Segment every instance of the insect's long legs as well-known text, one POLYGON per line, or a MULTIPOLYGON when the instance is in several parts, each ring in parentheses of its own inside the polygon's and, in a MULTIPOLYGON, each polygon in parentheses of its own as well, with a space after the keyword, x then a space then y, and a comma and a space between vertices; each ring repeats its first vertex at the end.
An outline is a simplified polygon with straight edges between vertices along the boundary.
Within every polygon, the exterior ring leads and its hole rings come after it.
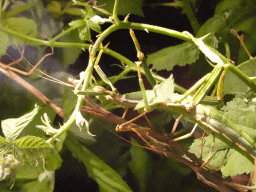
POLYGON ((12 67, 11 66, 15 64, 17 64, 23 59, 24 55, 24 48, 21 52, 21 57, 17 60, 11 63, 6 65, 2 63, 0 63, 0 67, 3 67, 1 68, 12 70, 14 72, 18 73, 22 75, 28 76, 33 73, 33 72, 42 62, 45 58, 51 55, 53 55, 53 51, 50 53, 46 54, 39 60, 37 64, 32 67, 33 68, 28 71, 23 71, 19 69, 12 67))
POLYGON ((115 93, 116 89, 111 82, 107 77, 103 71, 101 69, 99 65, 99 62, 103 52, 104 52, 104 48, 102 44, 101 45, 101 49, 96 59, 94 64, 94 68, 102 80, 111 87, 112 91, 114 91, 115 93))
POLYGON ((198 123, 196 123, 193 128, 191 132, 189 133, 174 139, 173 140, 173 141, 177 141, 185 139, 191 137, 194 133, 198 125, 198 123))
POLYGON ((142 78, 141 74, 140 67, 142 63, 144 58, 144 54, 141 51, 138 40, 137 39, 133 30, 132 29, 128 30, 130 31, 130 35, 134 43, 137 53, 137 59, 138 57, 139 61, 135 62, 137 66, 138 78, 140 88, 142 93, 145 106, 145 111, 150 111, 150 108, 148 102, 145 88, 142 78))
MULTIPOLYGON (((56 105, 57 104, 52 103, 50 99, 49 99, 37 89, 33 86, 24 80, 18 75, 15 72, 19 73, 23 75, 30 75, 43 60, 46 57, 54 53, 48 53, 50 54, 46 54, 29 72, 26 72, 4 64, 0 62, 0 72, 4 74, 12 79, 21 85, 26 89, 32 94, 44 103, 44 104, 49 105, 55 110, 58 115, 65 119, 64 110, 56 105)), ((22 51, 21 54, 21 58, 12 63, 11 64, 11 65, 16 64, 23 58, 23 55, 24 51, 22 51)))
POLYGON ((176 130, 179 122, 183 115, 181 114, 175 121, 175 122, 172 129, 171 134, 173 134, 176 130))

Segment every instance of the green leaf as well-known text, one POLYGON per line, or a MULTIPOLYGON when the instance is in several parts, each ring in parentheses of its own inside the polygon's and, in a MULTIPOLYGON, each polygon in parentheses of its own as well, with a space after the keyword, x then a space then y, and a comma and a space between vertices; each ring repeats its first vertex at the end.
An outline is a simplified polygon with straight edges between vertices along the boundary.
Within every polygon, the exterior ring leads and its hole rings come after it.
POLYGON ((53 17, 58 17, 62 15, 63 13, 61 9, 62 9, 61 4, 59 2, 55 1, 50 1, 47 5, 47 9, 52 13, 53 17))
POLYGON ((78 29, 79 33, 79 38, 82 40, 92 41, 91 40, 90 30, 87 24, 87 21, 85 20, 76 20, 69 23, 70 26, 78 29))
MULTIPOLYGON (((146 93, 149 106, 153 105, 157 103, 165 102, 171 99, 172 96, 174 91, 174 80, 172 74, 170 77, 161 83, 153 87, 153 90, 146 90, 146 93)), ((135 109, 137 110, 145 107, 145 105, 144 100, 142 100, 136 105, 135 109)))
POLYGON ((56 13, 60 13, 61 11, 61 4, 59 2, 55 1, 51 1, 47 4, 47 8, 52 12, 56 13))
MULTIPOLYGON (((15 180, 15 183, 11 191, 28 192, 33 192, 37 191, 44 192, 53 192, 54 190, 54 172, 46 172, 48 173, 41 173, 46 175, 44 176, 45 175, 40 176, 40 180, 39 178, 33 179, 19 179, 15 180)), ((8 186, 0 186, 6 188, 4 189, 8 189, 10 188, 10 184, 8 188, 8 186)), ((9 189, 8 191, 10 191, 9 189)))
POLYGON ((66 8, 62 11, 65 13, 76 16, 80 16, 84 14, 83 13, 81 9, 79 8, 73 8, 67 7, 69 8, 66 8))
POLYGON ((38 166, 32 165, 25 163, 23 164, 19 164, 16 169, 15 172, 16 170, 16 179, 38 179, 39 174, 45 171, 43 167, 44 166, 38 166))
POLYGON ((73 139, 70 137, 68 137, 65 142, 68 148, 72 153, 74 157, 83 162, 87 169, 88 175, 94 179, 98 184, 100 189, 102 189, 102 191, 131 191, 130 187, 123 181, 120 175, 115 172, 115 171, 87 149, 77 141, 73 139))
POLYGON ((245 157, 238 152, 233 149, 232 148, 228 154, 227 158, 227 162, 221 169, 221 171, 224 177, 240 175, 245 173, 248 174, 252 172, 254 167, 254 164, 245 157))
MULTIPOLYGON (((133 14, 141 16, 144 16, 142 8, 143 6, 143 0, 121 0, 123 1, 119 1, 119 5, 117 11, 118 9, 118 15, 120 15, 125 16, 129 14, 133 14)), ((116 1, 112 0, 98 0, 97 2, 97 6, 99 6, 103 5, 103 9, 106 10, 111 13, 113 12, 114 2, 116 1)))
MULTIPOLYGON (((4 53, 5 54, 7 48, 8 46, 9 40, 8 36, 9 38, 8 34, 2 31, 0 31, 0 39, 1 37, 0 46, 0 55, 1 57, 4 53)), ((1 23, 0 25, 1 27, 1 23)))
MULTIPOLYGON (((172 158, 166 158, 158 154, 146 151, 142 148, 136 145, 132 145, 131 150, 130 148, 131 154, 131 161, 129 162, 129 166, 136 180, 133 182, 139 186, 136 186, 136 190, 141 192, 156 191, 178 191, 194 191, 198 191, 191 188, 194 187, 190 184, 189 186, 183 186, 183 181, 188 175, 192 173, 191 169, 183 164, 172 158), (187 190, 186 187, 190 187, 187 190)), ((190 180, 191 183, 195 182, 190 180)), ((131 142, 134 143, 134 141, 131 142)))
MULTIPOLYGON (((230 146, 229 146, 220 140, 216 138, 215 139, 213 150, 212 147, 213 141, 213 135, 208 135, 210 136, 205 137, 203 142, 202 155, 202 159, 205 160, 210 157, 209 156, 209 152, 212 150, 212 154, 214 154, 214 157, 210 160, 209 164, 216 167, 219 167, 224 177, 239 175, 238 174, 248 173, 247 174, 253 171, 254 166, 252 162, 235 150, 230 148, 230 146)), ((198 158, 200 155, 201 139, 195 139, 193 143, 190 147, 189 152, 194 153, 198 158)))
MULTIPOLYGON (((247 17, 243 18, 240 22, 238 22, 233 26, 235 30, 241 32, 243 35, 244 40, 243 40, 245 45, 249 52, 253 55, 256 51, 255 45, 256 41, 256 37, 254 28, 252 27, 256 25, 256 20, 255 15, 247 17)), ((239 51, 238 61, 239 63, 248 59, 250 58, 242 45, 239 50, 239 51)), ((255 14, 255 9, 254 12, 255 14)))
POLYGON ((153 64, 153 68, 157 70, 164 70, 162 69, 171 70, 176 65, 183 66, 187 64, 191 64, 195 62, 199 57, 199 51, 195 45, 187 42, 182 44, 165 48, 152 54, 148 55, 146 62, 149 64, 153 64))
POLYGON ((8 28, 20 33, 26 35, 33 37, 35 37, 37 34, 37 25, 34 20, 21 17, 12 17, 3 21, 3 24, 8 27, 8 28))
POLYGON ((8 143, 8 142, 4 137, 0 136, 0 143, 8 143))
MULTIPOLYGON (((225 19, 224 17, 214 15, 214 16, 207 20, 200 28, 196 35, 197 39, 198 38, 202 37, 208 34, 209 33, 213 33, 213 34, 217 32, 221 27, 226 26, 225 19)), ((207 42, 203 41, 206 43, 211 46, 213 46, 207 42)))
POLYGON ((231 0, 233 1, 228 0, 224 0, 222 1, 216 6, 215 13, 217 15, 222 15, 226 12, 227 13, 231 10, 238 9, 236 10, 240 10, 243 6, 244 4, 244 0, 231 0))
MULTIPOLYGON (((228 70, 225 74, 224 81, 224 87, 223 91, 224 95, 227 94, 245 94, 248 92, 248 88, 246 84, 244 82, 231 72, 229 71, 228 70)), ((249 77, 255 77, 256 75, 256 57, 253 58, 242 63, 238 66, 239 69, 249 77)), ((255 82, 256 84, 256 81, 255 82)))
POLYGON ((18 15, 18 14, 28 10, 33 7, 38 3, 38 1, 34 1, 32 2, 27 2, 23 4, 19 5, 21 6, 13 7, 11 8, 10 11, 5 14, 4 17, 5 18, 14 17, 12 16, 18 15))
POLYGON ((88 20, 87 25, 88 23, 88 27, 95 31, 99 33, 101 33, 101 29, 100 25, 99 25, 96 23, 90 20, 88 20))
POLYGON ((42 150, 46 151, 45 152, 45 157, 44 155, 45 163, 45 169, 49 171, 54 171, 60 168, 62 164, 62 159, 59 153, 53 148, 47 148, 42 150))
POLYGON ((16 139, 20 134, 25 127, 30 123, 38 112, 38 106, 35 106, 34 110, 29 113, 26 114, 19 118, 15 118, 4 120, 1 123, 3 132, 5 136, 8 141, 12 141, 16 139))
POLYGON ((240 125, 243 130, 244 131, 248 133, 255 141, 256 139, 256 130, 255 126, 256 122, 256 104, 255 99, 254 101, 255 96, 254 94, 248 95, 248 97, 240 96, 236 96, 233 100, 229 102, 222 109, 224 117, 225 116, 235 123, 236 124, 240 125))
POLYGON ((47 141, 42 138, 33 136, 24 136, 26 137, 22 137, 14 142, 14 146, 15 145, 20 148, 44 148, 53 147, 49 144, 45 142, 47 141))

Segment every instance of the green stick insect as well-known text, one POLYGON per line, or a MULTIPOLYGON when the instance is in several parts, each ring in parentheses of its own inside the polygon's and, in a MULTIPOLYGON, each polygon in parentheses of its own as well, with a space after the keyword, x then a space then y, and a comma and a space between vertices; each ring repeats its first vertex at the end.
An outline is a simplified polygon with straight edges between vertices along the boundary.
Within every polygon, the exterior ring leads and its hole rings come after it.
MULTIPOLYGON (((146 91, 141 79, 139 67, 138 68, 140 87, 141 85, 141 94, 143 98, 141 101, 131 99, 129 94, 129 99, 125 99, 125 94, 122 98, 122 102, 111 94, 112 99, 108 98, 110 100, 117 100, 121 103, 131 106, 137 103, 136 110, 143 109, 147 111, 155 109, 160 109, 168 111, 179 116, 182 114, 184 118, 196 124, 204 130, 205 130, 209 133, 213 133, 216 137, 229 144, 234 146, 239 152, 246 156, 252 161, 253 160, 248 153, 254 157, 256 154, 256 143, 253 138, 237 125, 221 114, 218 110, 213 107, 199 104, 203 99, 209 90, 214 84, 222 73, 224 69, 231 69, 232 73, 234 71, 231 64, 224 64, 223 59, 203 43, 202 39, 205 37, 198 39, 194 38, 189 32, 183 32, 188 35, 191 39, 207 57, 212 62, 217 64, 212 72, 204 77, 194 86, 183 95, 181 95, 174 93, 174 83, 171 77, 160 85, 156 85, 152 91, 146 91), (202 87, 194 94, 193 98, 189 97, 190 94, 194 92, 200 86, 202 87), (163 90, 160 89, 164 86, 163 90)), ((77 95, 87 95, 87 92, 78 91, 77 95)), ((246 77, 246 79, 250 81, 251 88, 253 89, 254 85, 253 81, 246 77)), ((94 92, 95 95, 104 93, 94 92)), ((103 79, 106 75, 100 75, 103 79)), ((137 45, 135 49, 140 50, 137 45)), ((98 70, 97 73, 104 73, 98 70)), ((110 81, 105 79, 104 82, 108 82, 110 81)))

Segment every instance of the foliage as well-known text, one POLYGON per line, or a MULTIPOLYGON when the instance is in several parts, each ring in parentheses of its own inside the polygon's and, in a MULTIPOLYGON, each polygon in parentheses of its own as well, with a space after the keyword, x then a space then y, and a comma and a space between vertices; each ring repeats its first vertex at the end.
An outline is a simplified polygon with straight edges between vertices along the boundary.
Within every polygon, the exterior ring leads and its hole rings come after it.
MULTIPOLYGON (((1 61, 0 72, 14 80, 2 79, 0 103, 1 107, 0 168, 1 189, 8 191, 11 186, 16 191, 54 191, 55 173, 62 165, 62 155, 70 151, 74 158, 83 163, 84 177, 91 177, 97 184, 100 191, 155 191, 174 190, 184 191, 199 187, 195 185, 196 176, 190 174, 193 170, 198 178, 205 177, 202 181, 212 187, 215 179, 211 180, 206 174, 210 174, 223 184, 218 189, 231 188, 224 178, 244 174, 252 174, 254 167, 253 159, 256 154, 255 107, 255 59, 251 56, 256 53, 256 39, 254 31, 256 4, 250 0, 219 0, 212 16, 200 24, 196 11, 202 1, 175 1, 171 3, 150 4, 145 1, 126 0, 72 1, 41 1, 23 2, 1 1, 0 46, 0 56, 15 48, 21 55, 22 49, 36 49, 38 54, 26 55, 20 65, 30 67, 28 63, 36 64, 44 54, 46 46, 54 48, 54 54, 63 65, 46 70, 41 64, 34 73, 38 74, 42 71, 64 82, 69 75, 62 71, 67 64, 75 62, 81 50, 89 50, 87 67, 79 80, 72 80, 74 89, 50 83, 32 75, 25 79, 33 86, 30 90, 10 72, 20 72, 13 66, 6 67, 1 61), (135 44, 139 62, 135 62, 113 50, 111 46, 106 40, 110 35, 133 28, 136 34, 140 31, 165 35, 166 40, 171 37, 180 39, 187 42, 166 47, 144 57, 139 46, 140 36, 131 35, 135 44), (156 7, 162 9, 166 6, 182 7, 193 29, 194 36, 187 32, 184 33, 159 26, 132 22, 134 15, 144 17, 143 7, 156 7), (132 146, 117 137, 112 123, 116 117, 112 113, 113 109, 130 107, 140 112, 158 109, 158 114, 150 119, 151 129, 122 121, 120 128, 115 130, 132 132, 132 146), (158 75, 157 71, 166 70, 170 71, 176 66, 183 66, 190 65, 190 74, 198 74, 202 77, 188 91, 176 84, 172 74, 166 79, 158 75), (110 77, 106 76, 100 62, 101 54, 107 54, 119 60, 122 72, 110 77), (124 83, 125 91, 122 96, 114 86, 116 82, 130 81, 132 70, 137 72, 141 91, 133 92, 129 83, 124 83), (176 141, 175 135, 184 135, 183 131, 190 132, 195 123, 201 138, 185 138, 181 141, 176 141), (186 128, 173 133, 169 127, 175 122, 170 118, 181 116, 182 125, 186 128), (64 122, 53 123, 57 112, 61 117, 62 107, 65 112, 64 122), (80 116, 81 107, 86 105, 88 110, 98 110, 96 114, 87 111, 80 116), (145 91, 144 83, 146 79, 151 85, 151 89, 145 91), (192 182, 187 186, 181 186, 184 178, 192 182), (26 88, 41 101, 37 100, 25 91, 26 88), (110 115, 103 121, 98 120, 106 113, 110 115), (201 139, 202 131, 206 132, 206 136, 201 139), (98 79, 93 72, 94 68, 99 77, 98 79), (213 99, 216 94, 220 102, 213 99), (145 80, 140 78, 141 74, 145 75, 145 80), (38 91, 47 96, 39 96, 38 91), (222 174, 219 178, 218 169, 222 174), (150 150, 137 146, 141 145, 150 150), (115 136, 108 131, 114 132, 115 136), (207 96, 211 92, 211 97, 207 96)), ((238 186, 237 189, 249 189, 248 186, 238 186)), ((44 62, 51 57, 43 58, 44 62)), ((122 41, 117 35, 115 39, 122 41)))

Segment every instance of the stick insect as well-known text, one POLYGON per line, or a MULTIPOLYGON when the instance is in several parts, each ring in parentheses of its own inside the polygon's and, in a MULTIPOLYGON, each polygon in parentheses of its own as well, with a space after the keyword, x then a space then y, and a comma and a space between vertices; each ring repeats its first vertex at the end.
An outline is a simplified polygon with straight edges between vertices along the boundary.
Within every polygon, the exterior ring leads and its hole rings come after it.
MULTIPOLYGON (((194 98, 190 99, 187 98, 188 94, 180 95, 174 94, 175 98, 171 98, 171 95, 166 96, 170 98, 165 98, 160 101, 148 103, 149 98, 145 90, 143 82, 141 83, 141 77, 139 74, 139 79, 141 88, 141 92, 143 99, 139 107, 135 107, 135 109, 145 108, 147 111, 153 109, 160 109, 168 111, 179 116, 181 114, 188 120, 194 123, 198 123, 198 126, 205 130, 209 133, 214 132, 216 136, 223 141, 227 143, 236 147, 242 154, 246 156, 253 162, 253 159, 247 154, 249 153, 254 157, 256 154, 256 144, 252 137, 245 132, 237 125, 224 116, 219 113, 219 111, 212 107, 199 104, 197 102, 200 102, 208 90, 204 90, 204 95, 196 93, 200 98, 196 98, 196 104, 194 98)), ((184 32, 190 36, 190 37, 209 59, 213 62, 218 62, 218 65, 224 65, 224 64, 220 57, 215 53, 205 46, 202 40, 195 39, 192 35, 187 32, 184 32)), ((223 69, 222 67, 215 67, 218 69, 209 75, 213 77, 205 76, 210 79, 210 86, 216 81, 214 79, 220 75, 223 69)), ((123 102, 134 104, 134 101, 130 101, 128 102, 123 100, 123 102)), ((77 92, 77 94, 88 94, 85 92, 77 92)), ((169 93, 172 94, 173 90, 170 90, 169 93)), ((204 89, 199 89, 199 93, 204 89)), ((113 97, 112 100, 118 100, 113 97)), ((139 47, 135 48, 140 51, 139 47)), ((138 66, 138 68, 138 74, 140 71, 138 66)), ((191 92, 189 89, 188 91, 190 94, 191 92)), ((207 84, 208 88, 209 89, 209 84, 207 84)), ((158 93, 159 96, 162 93, 158 93)), ((201 84, 205 81, 205 77, 204 80, 201 84)), ((151 100, 153 99, 151 95, 151 100)), ((196 85, 197 87, 200 85, 196 85)), ((168 92, 167 90, 164 91, 168 92)))
MULTIPOLYGON (((255 156, 255 147, 254 142, 249 135, 244 132, 237 126, 231 122, 226 118, 220 114, 217 110, 211 107, 198 104, 198 105, 193 104, 192 101, 187 98, 182 99, 182 103, 178 103, 178 100, 184 96, 180 95, 179 99, 175 99, 169 98, 169 100, 158 102, 149 103, 148 106, 152 109, 162 109, 178 115, 183 114, 183 116, 193 123, 198 123, 199 126, 210 133, 214 132, 215 135, 223 140, 230 145, 232 145, 241 153, 251 159, 247 152, 248 152, 253 156, 255 156)), ((119 126, 119 131, 131 130, 137 132, 145 141, 149 140, 152 142, 156 142, 159 146, 165 145, 166 147, 166 143, 159 141, 153 136, 149 134, 147 136, 147 132, 139 132, 135 129, 128 128, 128 126, 131 122, 119 126)), ((114 97, 118 94, 112 93, 114 92, 103 93, 99 91, 95 91, 93 95, 107 95, 109 100, 118 101, 121 103, 133 105, 138 101, 132 99, 128 100, 121 97, 114 97)), ((142 103, 142 108, 146 107, 145 101, 143 98, 142 103)), ((78 94, 88 94, 86 93, 78 92, 78 94)), ((101 78, 106 78, 106 76, 102 75, 101 78)), ((147 96, 145 92, 143 93, 147 96)), ((108 82, 107 80, 104 82, 108 82)), ((103 73, 102 71, 99 72, 103 73)), ((139 67, 138 70, 139 73, 139 67)), ((160 148, 157 149, 160 150, 160 148)))
POLYGON ((37 89, 33 86, 24 80, 15 73, 19 73, 22 75, 28 76, 34 72, 34 70, 36 70, 39 64, 47 57, 53 54, 53 52, 47 54, 42 57, 35 66, 32 66, 32 69, 29 71, 23 71, 13 67, 12 66, 19 63, 23 58, 24 56, 24 50, 25 50, 24 48, 21 52, 20 50, 21 56, 18 60, 17 60, 7 65, 3 63, 0 62, 0 72, 12 79, 18 83, 26 89, 32 94, 40 100, 45 104, 51 106, 59 116, 63 118, 65 117, 63 109, 59 107, 55 104, 48 98, 37 89))
MULTIPOLYGON (((224 64, 221 58, 204 44, 202 40, 194 38, 192 35, 187 32, 185 32, 206 56, 210 61, 217 64, 212 72, 206 76, 194 87, 185 94, 181 95, 174 94, 175 97, 167 96, 167 98, 162 99, 150 103, 149 101, 153 99, 150 95, 154 94, 155 89, 149 94, 146 93, 143 83, 142 83, 140 74, 138 74, 141 90, 143 97, 139 107, 135 107, 135 109, 145 109, 146 112, 153 109, 160 109, 165 110, 178 115, 182 114, 184 118, 196 124, 204 130, 210 134, 214 134, 218 138, 234 148, 243 155, 247 157, 252 163, 254 162, 253 158, 255 157, 256 153, 256 144, 253 138, 248 134, 238 125, 235 124, 222 114, 216 109, 210 106, 199 104, 202 100, 207 92, 216 81, 226 66, 230 67, 230 64, 224 64), (200 86, 202 85, 199 89, 194 95, 193 99, 187 98, 191 93, 200 86)), ((124 98, 125 96, 118 98, 110 94, 109 100, 115 101, 118 103, 133 105, 137 102, 133 100, 128 100, 124 98)), ((119 131, 124 131, 128 128, 126 127, 133 121, 129 121, 119 126, 119 131)), ((140 72, 139 67, 140 63, 138 63, 138 73, 140 72)), ((157 94, 161 94, 160 92, 155 94, 155 98, 157 98, 157 94)), ((78 94, 87 94, 82 92, 78 92, 78 94)), ((252 88, 254 85, 252 82, 252 88)))

